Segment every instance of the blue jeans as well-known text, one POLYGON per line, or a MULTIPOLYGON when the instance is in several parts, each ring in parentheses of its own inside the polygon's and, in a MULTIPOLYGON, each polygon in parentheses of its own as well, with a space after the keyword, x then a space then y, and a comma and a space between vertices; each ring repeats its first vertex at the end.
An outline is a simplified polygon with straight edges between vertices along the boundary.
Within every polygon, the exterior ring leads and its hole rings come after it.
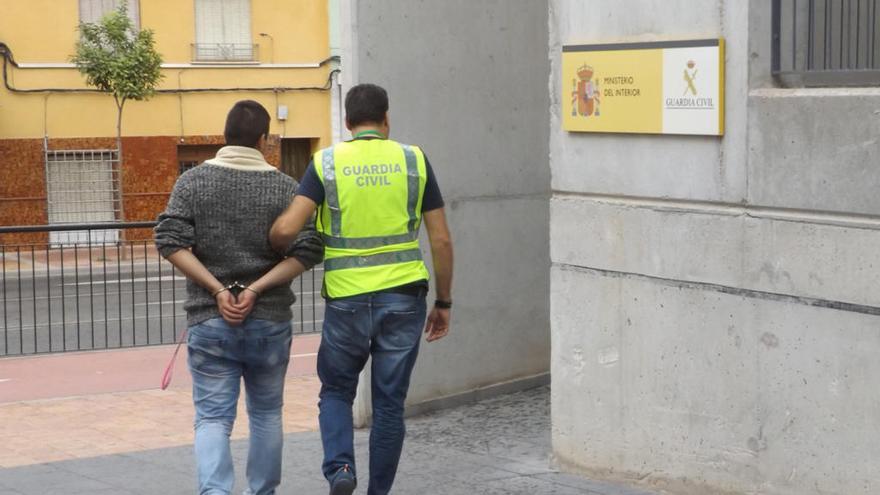
POLYGON ((348 465, 356 474, 354 454, 352 406, 360 373, 371 354, 373 423, 370 438, 370 475, 368 495, 383 495, 389 493, 395 477, 405 435, 404 404, 417 355, 426 312, 425 297, 392 293, 377 293, 327 301, 322 338, 317 361, 318 373, 322 383, 319 406, 320 412, 319 418, 324 452, 323 473, 329 481, 341 467, 348 465))
POLYGON ((230 494, 235 483, 229 440, 236 414, 242 376, 245 384, 247 409, 250 423, 250 436, 247 466, 247 494, 260 495, 273 495, 281 480, 281 459, 283 439, 282 418, 283 392, 286 372, 290 356, 291 334, 291 323, 249 319, 237 327, 230 326, 220 317, 189 327, 188 362, 193 380, 193 399, 195 407, 195 453, 197 464, 199 491, 201 495, 230 494))

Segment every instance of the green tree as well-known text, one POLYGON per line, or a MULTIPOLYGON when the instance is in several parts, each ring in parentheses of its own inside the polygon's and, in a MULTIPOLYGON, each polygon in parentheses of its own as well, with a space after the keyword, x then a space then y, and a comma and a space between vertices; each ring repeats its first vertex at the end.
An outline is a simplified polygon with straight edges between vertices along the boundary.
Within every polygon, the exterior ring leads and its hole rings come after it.
POLYGON ((80 38, 76 45, 76 51, 71 60, 86 78, 87 84, 112 95, 118 109, 117 120, 117 148, 121 165, 122 155, 121 130, 123 108, 128 100, 142 101, 151 97, 155 92, 155 88, 163 76, 160 71, 162 60, 161 56, 155 49, 153 31, 148 29, 139 30, 134 27, 127 11, 127 2, 121 2, 118 9, 107 14, 98 23, 80 23, 78 29, 80 38))

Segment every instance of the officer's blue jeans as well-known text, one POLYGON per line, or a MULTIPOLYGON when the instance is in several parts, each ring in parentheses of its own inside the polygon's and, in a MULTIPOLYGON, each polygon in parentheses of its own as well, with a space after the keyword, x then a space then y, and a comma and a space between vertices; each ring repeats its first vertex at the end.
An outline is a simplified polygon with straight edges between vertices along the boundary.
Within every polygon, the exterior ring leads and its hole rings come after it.
POLYGON ((395 477, 405 435, 404 417, 404 404, 417 355, 426 312, 425 294, 419 296, 393 293, 377 293, 327 301, 322 339, 318 354, 318 373, 322 383, 319 406, 320 412, 319 419, 324 450, 323 472, 329 481, 341 467, 347 465, 356 473, 354 456, 352 406, 355 397, 359 374, 371 355, 373 423, 370 438, 370 455, 368 495, 383 495, 389 493, 395 477))
POLYGON ((246 472, 247 478, 247 493, 255 495, 273 495, 281 480, 281 458, 283 441, 282 412, 284 383, 290 355, 291 335, 291 323, 249 319, 240 326, 231 327, 221 318, 206 321, 189 328, 188 361, 193 380, 193 399, 195 407, 195 450, 200 495, 230 494, 233 488, 234 476, 229 440, 235 418, 241 381, 244 377, 250 432, 249 449, 246 472))

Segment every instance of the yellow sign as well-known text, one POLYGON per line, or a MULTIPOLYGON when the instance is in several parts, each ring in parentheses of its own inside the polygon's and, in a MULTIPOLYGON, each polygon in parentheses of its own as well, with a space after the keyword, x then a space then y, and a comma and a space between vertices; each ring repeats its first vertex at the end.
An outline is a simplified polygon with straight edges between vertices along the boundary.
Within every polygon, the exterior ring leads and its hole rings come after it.
POLYGON ((723 135, 724 44, 722 39, 703 40, 593 45, 569 45, 563 47, 562 64, 562 94, 563 128, 569 131, 668 134, 723 135))

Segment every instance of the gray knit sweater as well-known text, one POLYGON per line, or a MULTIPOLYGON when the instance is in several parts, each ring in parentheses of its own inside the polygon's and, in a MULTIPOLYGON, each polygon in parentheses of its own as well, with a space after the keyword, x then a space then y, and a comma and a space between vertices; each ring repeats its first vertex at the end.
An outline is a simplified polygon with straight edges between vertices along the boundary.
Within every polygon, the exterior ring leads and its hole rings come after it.
MULTIPOLYGON (((221 149, 215 158, 182 174, 176 183, 165 211, 160 215, 155 230, 155 243, 161 255, 167 257, 180 249, 191 248, 194 254, 217 279, 225 285, 238 281, 246 285, 258 279, 284 258, 273 250, 269 242, 268 233, 274 221, 290 203, 297 186, 296 181, 266 163, 259 151, 246 147, 228 146, 221 149)), ((290 307, 296 299, 287 283, 265 291, 257 299, 250 317, 275 321, 286 321, 292 318, 290 307)), ((208 290, 188 280, 186 308, 189 326, 220 316, 215 299, 208 290)), ((296 258, 309 269, 323 260, 323 243, 311 222, 303 230, 285 254, 296 258)))

